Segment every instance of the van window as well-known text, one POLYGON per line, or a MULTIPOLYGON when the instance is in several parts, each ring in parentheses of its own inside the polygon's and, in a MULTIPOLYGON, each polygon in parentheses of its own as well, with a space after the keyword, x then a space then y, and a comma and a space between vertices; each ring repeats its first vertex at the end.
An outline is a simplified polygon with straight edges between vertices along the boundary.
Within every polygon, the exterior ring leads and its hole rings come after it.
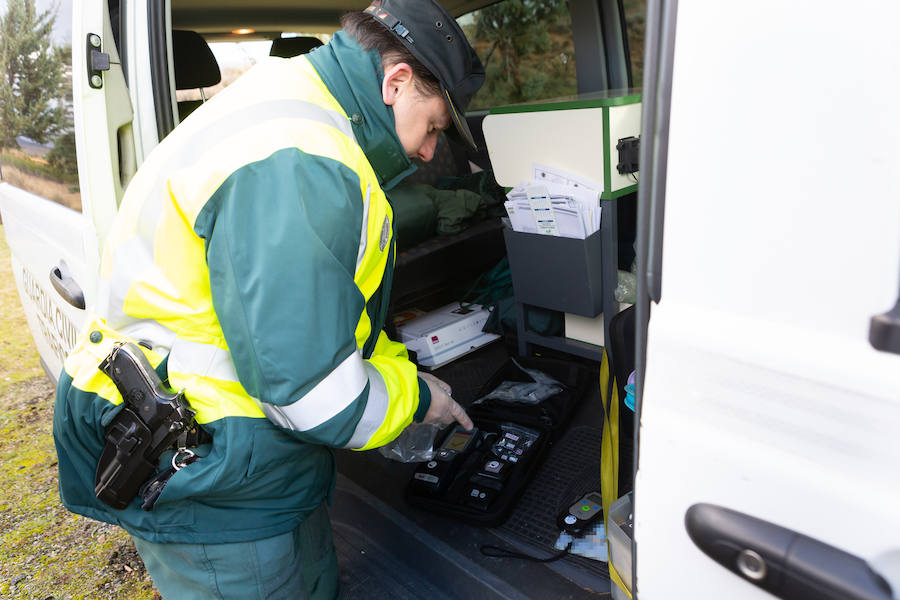
MULTIPOLYGON (((207 100, 232 83, 259 61, 268 57, 273 43, 271 40, 248 40, 246 41, 210 41, 209 46, 219 66, 222 78, 219 84, 203 90, 207 100)), ((176 90, 176 100, 180 102, 201 100, 200 89, 176 90)), ((331 35, 321 34, 295 34, 285 33, 282 37, 308 36, 317 37, 326 43, 331 35)))
MULTIPOLYGON (((210 42, 209 47, 216 59, 220 70, 222 79, 217 85, 203 89, 207 100, 232 83, 260 60, 268 55, 271 42, 266 40, 249 40, 237 42, 210 42)), ((176 91, 176 98, 177 102, 202 100, 199 89, 188 89, 176 91)))
POLYGON ((540 2, 522 2, 518 0, 506 0, 472 12, 457 19, 485 67, 486 75, 484 85, 470 102, 469 109, 477 109, 571 95, 577 92, 575 56, 571 19, 567 0, 547 0, 540 2))
POLYGON ((78 183, 73 114, 71 30, 72 11, 60 12, 58 3, 46 10, 34 10, 34 3, 27 0, 9 0, 0 14, 0 55, 4 61, 0 68, 0 180, 76 210, 81 211, 81 199, 78 183))
POLYGON ((638 88, 643 87, 643 60, 646 10, 646 0, 625 0, 624 3, 628 48, 630 56, 632 81, 630 86, 638 88))

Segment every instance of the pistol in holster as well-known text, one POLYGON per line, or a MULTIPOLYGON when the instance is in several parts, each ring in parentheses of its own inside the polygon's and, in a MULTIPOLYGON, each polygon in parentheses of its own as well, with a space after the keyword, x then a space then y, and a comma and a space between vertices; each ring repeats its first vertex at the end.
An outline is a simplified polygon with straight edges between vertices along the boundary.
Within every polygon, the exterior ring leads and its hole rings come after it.
POLYGON ((95 496, 113 509, 124 509, 140 493, 145 500, 144 509, 149 510, 172 473, 179 468, 174 458, 172 471, 158 484, 149 506, 142 486, 152 478, 161 454, 168 449, 182 449, 212 439, 194 421, 195 412, 190 408, 182 392, 175 392, 164 384, 141 350, 131 342, 116 345, 98 368, 111 378, 123 398, 124 406, 108 426, 105 433, 106 444, 100 457, 95 475, 95 496))

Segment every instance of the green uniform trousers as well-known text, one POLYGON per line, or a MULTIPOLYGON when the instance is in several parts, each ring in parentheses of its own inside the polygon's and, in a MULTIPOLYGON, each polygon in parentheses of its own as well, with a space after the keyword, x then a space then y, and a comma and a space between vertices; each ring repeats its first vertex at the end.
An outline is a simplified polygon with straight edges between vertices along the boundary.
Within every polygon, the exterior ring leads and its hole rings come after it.
POLYGON ((156 543, 133 537, 135 545, 159 593, 167 600, 291 599, 332 600, 339 597, 339 573, 327 511, 324 504, 315 509, 295 530, 273 537, 249 542, 216 544, 156 543))

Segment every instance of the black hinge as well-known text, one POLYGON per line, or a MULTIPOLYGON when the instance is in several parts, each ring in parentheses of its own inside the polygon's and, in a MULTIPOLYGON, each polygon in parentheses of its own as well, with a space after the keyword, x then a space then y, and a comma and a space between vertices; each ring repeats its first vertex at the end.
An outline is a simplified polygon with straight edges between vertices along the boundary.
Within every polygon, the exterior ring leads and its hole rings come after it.
POLYGON ((103 82, 102 72, 110 69, 110 59, 109 54, 101 51, 101 39, 99 35, 91 33, 87 35, 86 46, 86 55, 88 59, 87 69, 88 81, 90 87, 96 89, 102 88, 103 82))
POLYGON ((617 169, 619 174, 629 174, 637 172, 639 169, 640 137, 631 136, 625 138, 619 139, 616 146, 618 153, 617 169))
POLYGON ((883 314, 871 317, 869 336, 870 343, 875 349, 886 352, 900 354, 900 299, 893 309, 883 314))

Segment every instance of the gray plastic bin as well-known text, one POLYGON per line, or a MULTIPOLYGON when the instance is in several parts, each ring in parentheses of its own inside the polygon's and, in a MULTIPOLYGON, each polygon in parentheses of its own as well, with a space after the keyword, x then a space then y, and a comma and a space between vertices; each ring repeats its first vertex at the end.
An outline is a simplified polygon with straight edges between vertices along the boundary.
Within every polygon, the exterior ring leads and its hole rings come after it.
POLYGON ((520 303, 596 318, 602 311, 601 236, 599 230, 585 239, 578 239, 519 232, 504 228, 504 233, 515 298, 520 303))

